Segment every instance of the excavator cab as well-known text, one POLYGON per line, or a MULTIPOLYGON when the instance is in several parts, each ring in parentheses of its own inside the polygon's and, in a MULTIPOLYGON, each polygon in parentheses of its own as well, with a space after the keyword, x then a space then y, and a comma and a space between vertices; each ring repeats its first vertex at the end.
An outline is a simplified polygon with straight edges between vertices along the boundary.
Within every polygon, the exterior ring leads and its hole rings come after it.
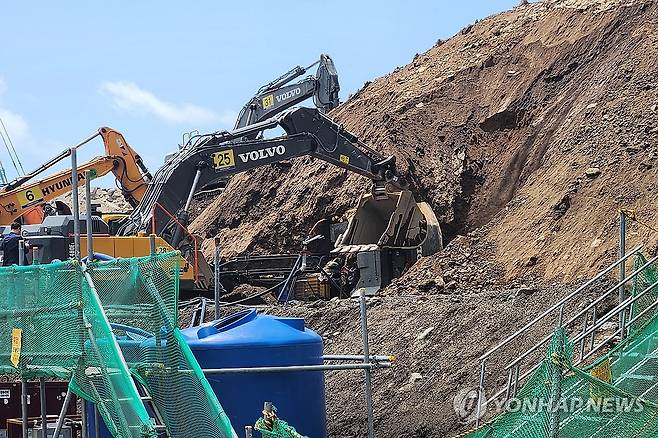
POLYGON ((334 254, 355 254, 360 276, 353 295, 360 295, 362 287, 366 295, 373 295, 407 270, 420 257, 435 254, 442 249, 442 236, 438 220, 428 203, 423 202, 417 203, 412 193, 407 190, 388 192, 385 198, 368 194, 361 197, 344 233, 336 240, 334 254))

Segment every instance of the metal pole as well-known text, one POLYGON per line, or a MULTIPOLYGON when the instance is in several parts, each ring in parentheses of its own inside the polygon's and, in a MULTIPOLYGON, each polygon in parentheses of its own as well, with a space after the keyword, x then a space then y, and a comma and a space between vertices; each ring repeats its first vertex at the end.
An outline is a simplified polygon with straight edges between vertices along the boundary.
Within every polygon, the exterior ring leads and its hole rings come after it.
POLYGON ((476 410, 476 428, 478 428, 480 420, 481 412, 481 408, 483 400, 482 400, 484 392, 485 371, 486 367, 486 359, 482 359, 480 373, 478 393, 478 398, 476 410))
POLYGON ((100 430, 100 419, 99 412, 97 404, 94 404, 94 416, 95 434, 95 438, 99 438, 101 437, 100 430))
POLYGON ((87 422, 87 409, 86 402, 83 398, 81 405, 81 417, 82 427, 81 434, 82 438, 87 438, 88 434, 87 427, 88 427, 87 422))
POLYGON ((74 259, 78 261, 81 259, 80 252, 80 224, 78 192, 78 181, 77 158, 77 152, 76 148, 71 148, 71 152, 72 196, 72 209, 74 220, 74 259))
POLYGON ((18 265, 20 266, 24 265, 25 251, 24 240, 20 239, 18 243, 18 265))
POLYGON ((59 438, 59 437, 70 402, 72 394, 70 388, 66 394, 56 425, 53 436, 53 438, 59 438))
POLYGON ((585 335, 587 331, 587 325, 589 317, 589 315, 585 313, 585 319, 583 325, 583 329, 582 334, 583 332, 583 337, 580 342, 580 359, 582 360, 584 354, 585 342, 585 335))
POLYGON ((149 243, 150 255, 153 256, 156 254, 156 235, 154 234, 150 234, 149 237, 149 243))
MULTIPOLYGON (((551 384, 551 394, 549 432, 549 438, 559 438, 560 411, 557 407, 561 397, 561 390, 562 370, 557 363, 552 363, 551 384)), ((559 332, 557 349, 557 353, 562 356, 564 349, 563 340, 564 342, 564 332, 561 328, 556 332, 559 332)))
POLYGON ((21 402, 22 422, 21 420, 22 426, 22 434, 23 438, 28 438, 28 417, 27 394, 27 384, 26 380, 22 376, 21 381, 21 402))
POLYGON ((258 367, 226 368, 216 368, 202 369, 202 373, 210 375, 215 374, 230 374, 253 373, 267 373, 290 372, 300 372, 351 370, 386 368, 391 368, 391 362, 381 362, 379 363, 371 362, 369 363, 339 364, 327 365, 306 365, 284 366, 258 367))
MULTIPOLYGON (((589 350, 591 351, 594 347, 595 338, 595 334, 596 330, 593 330, 591 334, 590 345, 589 350)), ((596 326, 597 320, 597 314, 596 307, 593 308, 592 321, 592 326, 596 326)))
POLYGON ((188 197, 185 204, 184 209, 186 211, 188 211, 195 193, 202 171, 201 169, 197 169, 188 197))
POLYGON ((91 177, 92 173, 89 171, 85 171, 85 185, 86 219, 86 227, 87 249, 87 258, 88 262, 92 262, 94 258, 93 243, 92 209, 91 194, 91 177))
MULTIPOLYGON (((364 364, 369 365, 370 361, 369 342, 368 338, 367 317, 366 305, 365 288, 361 288, 360 295, 360 306, 361 328, 361 332, 363 344, 364 364)), ((372 392, 371 369, 366 367, 365 372, 365 384, 368 420, 368 438, 374 438, 374 420, 373 407, 372 392)))
POLYGON ((48 438, 48 432, 47 434, 48 428, 47 414, 46 399, 46 391, 45 380, 42 376, 39 380, 40 392, 41 421, 42 425, 42 434, 43 438, 48 438))
POLYGON ((511 393, 511 389, 513 373, 513 369, 511 367, 508 371, 508 375, 507 384, 505 392, 506 393, 505 398, 505 400, 509 400, 510 398, 511 393))
POLYGON ((220 297, 221 293, 220 272, 220 237, 215 237, 214 241, 215 245, 214 260, 214 283, 215 319, 219 319, 220 313, 220 297))
MULTIPOLYGON (((364 355, 323 355, 323 360, 326 361, 333 360, 356 361, 364 361, 364 355)), ((386 356, 382 355, 370 355, 370 362, 392 362, 396 360, 396 357, 391 355, 386 356)))
MULTIPOLYGON (((626 215, 621 209, 619 212, 619 250, 620 258, 624 258, 626 251, 625 252, 626 243, 626 215)), ((625 284, 621 284, 619 288, 619 303, 623 302, 625 298, 625 284)), ((625 262, 619 265, 619 274, 620 282, 624 280, 625 276, 625 262)), ((625 312, 620 312, 619 327, 625 327, 625 312)), ((624 339, 624 331, 622 328, 621 338, 624 339)))

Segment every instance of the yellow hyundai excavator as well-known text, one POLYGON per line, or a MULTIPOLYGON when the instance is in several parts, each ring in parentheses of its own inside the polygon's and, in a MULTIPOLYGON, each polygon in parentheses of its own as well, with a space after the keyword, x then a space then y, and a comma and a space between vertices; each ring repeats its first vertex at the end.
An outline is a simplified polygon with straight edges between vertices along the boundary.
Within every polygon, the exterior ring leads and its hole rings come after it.
MULTIPOLYGON (((0 224, 7 224, 22 217, 24 224, 37 224, 42 222, 44 218, 43 206, 49 201, 71 191, 73 175, 70 169, 49 176, 40 180, 31 182, 36 176, 71 155, 71 150, 67 149, 32 172, 13 181, 0 189, 0 224)), ((129 203, 134 207, 138 205, 144 195, 146 188, 151 177, 141 158, 128 144, 122 134, 108 127, 101 127, 98 132, 79 145, 84 144, 98 136, 102 138, 105 150, 104 156, 99 156, 86 163, 78 166, 78 178, 77 185, 84 184, 86 172, 90 170, 92 177, 100 177, 113 172, 124 196, 129 203)))

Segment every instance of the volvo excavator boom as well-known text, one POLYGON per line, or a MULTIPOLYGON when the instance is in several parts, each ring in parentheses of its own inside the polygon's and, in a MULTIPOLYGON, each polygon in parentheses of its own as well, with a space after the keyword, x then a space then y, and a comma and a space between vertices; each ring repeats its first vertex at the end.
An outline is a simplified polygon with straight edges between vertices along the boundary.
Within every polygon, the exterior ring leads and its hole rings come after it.
MULTIPOLYGON (((332 59, 327 54, 322 54, 319 60, 305 68, 298 66, 271 82, 261 87, 251 99, 244 106, 238 116, 234 129, 239 129, 270 118, 284 110, 296 105, 305 100, 312 97, 317 108, 324 113, 338 106, 340 102, 338 94, 340 89, 337 72, 332 59), (316 73, 294 83, 290 83, 303 75, 317 64, 318 66, 316 73)), ((244 136, 248 139, 255 139, 260 131, 254 131, 244 136)))
POLYGON ((367 177, 373 181, 375 196, 385 196, 386 185, 391 184, 398 188, 406 188, 406 181, 395 171, 395 157, 385 157, 361 142, 358 138, 324 115, 318 109, 304 108, 294 108, 283 112, 274 117, 231 132, 221 132, 194 137, 195 144, 185 149, 157 171, 142 201, 119 230, 120 235, 131 235, 141 232, 155 231, 158 235, 169 236, 174 247, 179 243, 171 231, 171 227, 186 226, 188 221, 187 208, 195 192, 221 178, 273 163, 305 155, 309 155, 367 177), (280 126, 288 134, 270 139, 244 141, 239 140, 251 134, 280 126), (176 222, 171 219, 172 215, 178 216, 176 222))
POLYGON ((201 277, 208 278, 210 270, 208 266, 201 269, 198 241, 185 230, 189 220, 188 208, 195 193, 222 178, 259 167, 305 155, 311 156, 366 177, 372 181, 372 193, 362 196, 344 232, 336 241, 334 252, 358 254, 359 269, 363 269, 359 287, 365 287, 369 292, 379 289, 422 255, 431 255, 442 248, 441 233, 437 219, 428 204, 416 202, 404 178, 396 169, 395 157, 382 155, 363 143, 354 135, 316 109, 306 108, 291 108, 269 119, 229 132, 219 132, 191 137, 191 144, 156 172, 140 204, 119 228, 117 235, 130 236, 146 233, 155 233, 175 249, 180 249, 190 264, 199 267, 201 277), (253 134, 277 127, 282 128, 287 135, 269 139, 244 140, 253 134))

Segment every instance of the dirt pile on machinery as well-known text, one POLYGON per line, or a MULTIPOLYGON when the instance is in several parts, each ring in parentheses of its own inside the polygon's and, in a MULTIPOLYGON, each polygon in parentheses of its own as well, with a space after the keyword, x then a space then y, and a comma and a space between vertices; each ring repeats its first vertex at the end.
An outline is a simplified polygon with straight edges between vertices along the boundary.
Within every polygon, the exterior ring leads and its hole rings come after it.
MULTIPOLYGON (((387 351, 400 357, 395 369, 375 379, 376 434, 403 437, 450 436, 466 430, 451 405, 458 390, 477 386, 478 357, 571 288, 567 283, 604 267, 617 253, 616 210, 635 205, 646 223, 654 223, 658 195, 653 184, 658 156, 658 74, 652 61, 658 54, 658 3, 583 0, 534 2, 478 22, 414 58, 410 64, 368 84, 330 115, 381 153, 395 155, 419 197, 430 204, 441 222, 447 249, 439 255, 423 259, 370 303, 369 318, 373 351, 387 351)), ((226 255, 254 252, 297 252, 315 221, 328 216, 346 216, 357 198, 369 188, 362 179, 307 157, 234 176, 224 191, 197 218, 192 227, 210 237, 220 234, 226 255)), ((285 309, 286 313, 305 317, 308 325, 326 337, 328 353, 358 348, 356 308, 349 300, 306 303, 285 309)), ((364 412, 354 408, 353 387, 361 384, 361 378, 328 373, 330 436, 364 436, 364 412)), ((641 240, 656 243, 656 236, 632 223, 629 246, 641 240)))

